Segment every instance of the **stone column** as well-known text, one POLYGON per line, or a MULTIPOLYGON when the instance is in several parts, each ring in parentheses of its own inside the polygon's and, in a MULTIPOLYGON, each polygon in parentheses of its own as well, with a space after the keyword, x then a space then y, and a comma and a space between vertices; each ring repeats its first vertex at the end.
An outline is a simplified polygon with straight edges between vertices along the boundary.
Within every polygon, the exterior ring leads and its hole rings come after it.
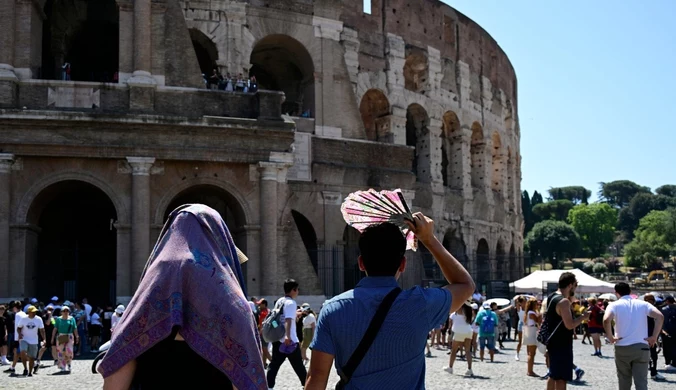
POLYGON ((277 197, 278 174, 280 169, 279 164, 268 162, 259 162, 260 182, 260 240, 261 246, 260 259, 261 257, 260 268, 260 293, 264 295, 269 294, 282 294, 277 288, 278 283, 277 278, 277 197))
POLYGON ((133 294, 130 283, 131 281, 131 274, 130 234, 131 226, 127 224, 116 224, 115 227, 117 232, 116 253, 116 294, 118 302, 129 302, 133 294))
POLYGON ((10 202, 11 192, 11 169, 14 159, 14 154, 1 153, 0 156, 0 297, 9 297, 9 288, 10 236, 10 214, 11 206, 10 202))
POLYGON ((152 111, 154 104, 154 95, 157 84, 151 73, 152 65, 151 18, 152 14, 151 7, 151 0, 134 0, 134 71, 131 78, 127 82, 130 86, 130 109, 136 111, 152 111))
POLYGON ((155 162, 155 158, 147 157, 126 157, 132 169, 132 197, 131 202, 132 206, 131 221, 131 266, 130 278, 131 293, 137 288, 140 277, 150 252, 150 170, 155 162))
POLYGON ((13 68, 14 62, 15 28, 15 10, 16 0, 0 0, 0 32, 0 63, 0 107, 5 106, 14 106, 17 94, 17 85, 18 79, 13 68))

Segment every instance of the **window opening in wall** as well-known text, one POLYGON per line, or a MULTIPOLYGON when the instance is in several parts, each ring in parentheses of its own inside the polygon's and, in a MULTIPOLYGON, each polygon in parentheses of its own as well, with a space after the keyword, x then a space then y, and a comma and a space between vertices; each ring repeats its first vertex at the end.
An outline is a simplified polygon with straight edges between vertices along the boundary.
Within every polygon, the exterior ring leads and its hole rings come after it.
POLYGON ((371 0, 364 0, 363 3, 363 12, 366 14, 371 14, 371 0))

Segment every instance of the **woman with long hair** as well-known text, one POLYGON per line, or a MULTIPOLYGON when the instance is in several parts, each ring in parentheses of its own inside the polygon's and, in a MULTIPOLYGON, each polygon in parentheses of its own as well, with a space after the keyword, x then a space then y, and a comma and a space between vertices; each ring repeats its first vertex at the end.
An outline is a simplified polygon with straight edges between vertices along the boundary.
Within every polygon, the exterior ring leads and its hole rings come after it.
POLYGON ((468 366, 465 376, 473 376, 472 367, 472 357, 470 353, 473 337, 472 322, 473 324, 474 314, 470 302, 465 302, 458 311, 452 314, 449 321, 453 335, 452 349, 450 355, 449 366, 444 369, 451 374, 453 373, 453 367, 458 350, 464 346, 466 359, 468 366))
POLYGON ((525 318, 527 302, 524 296, 517 296, 515 300, 518 319, 517 329, 517 333, 518 343, 516 349, 515 361, 520 361, 520 354, 521 348, 523 341, 523 330, 525 318))
POLYGON ((604 333, 603 322, 603 317, 606 309, 595 298, 591 298, 588 300, 589 304, 589 310, 592 312, 588 322, 588 331, 592 339, 595 352, 592 356, 602 357, 602 352, 601 350, 602 346, 601 337, 604 333))
POLYGON ((316 325, 316 316, 314 312, 308 304, 303 304, 301 308, 302 312, 302 328, 303 338, 301 346, 301 353, 304 363, 308 363, 310 359, 307 356, 307 351, 314 336, 316 325))
POLYGON ((228 229, 218 212, 204 205, 184 205, 173 211, 164 227, 145 267, 137 290, 127 307, 113 334, 110 348, 98 369, 104 378, 104 390, 140 389, 175 388, 210 388, 248 390, 266 390, 267 386, 260 348, 261 343, 247 299, 245 283, 240 263, 247 259, 236 247, 228 229), (167 373, 167 367, 176 367, 177 360, 181 362, 179 376, 167 373))
POLYGON ((524 340, 524 345, 526 346, 528 358, 527 361, 527 376, 539 377, 533 370, 535 357, 537 350, 537 332, 541 322, 541 318, 537 308, 539 304, 535 298, 532 298, 527 302, 525 312, 526 310, 525 320, 523 328, 524 340))

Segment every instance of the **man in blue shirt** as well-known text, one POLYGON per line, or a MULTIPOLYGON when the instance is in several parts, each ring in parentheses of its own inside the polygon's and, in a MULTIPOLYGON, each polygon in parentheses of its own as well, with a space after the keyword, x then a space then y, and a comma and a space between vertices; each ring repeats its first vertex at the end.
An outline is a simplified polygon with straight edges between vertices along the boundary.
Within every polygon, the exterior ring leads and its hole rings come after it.
MULTIPOLYGON (((447 251, 434 235, 434 221, 417 212, 409 226, 418 238, 433 255, 449 284, 441 289, 424 289, 418 286, 401 292, 393 304, 378 334, 345 389, 424 389, 425 367, 424 351, 428 332, 443 322, 471 296, 475 286, 469 274, 457 260, 447 251)), ((399 228, 389 222, 367 228, 361 235, 359 240, 360 256, 358 260, 360 269, 368 275, 355 288, 333 298, 324 305, 319 317, 314 338, 310 346, 312 353, 311 364, 305 390, 326 389, 331 368, 335 358, 336 368, 344 367, 364 335, 377 309, 385 296, 397 286, 397 280, 406 267, 405 249, 406 241, 399 228)))
POLYGON ((486 347, 488 348, 491 362, 494 362, 495 344, 495 333, 499 320, 497 315, 494 311, 497 307, 496 302, 491 305, 487 303, 483 303, 483 311, 479 312, 476 317, 475 322, 479 327, 480 356, 480 360, 484 362, 484 352, 486 347))

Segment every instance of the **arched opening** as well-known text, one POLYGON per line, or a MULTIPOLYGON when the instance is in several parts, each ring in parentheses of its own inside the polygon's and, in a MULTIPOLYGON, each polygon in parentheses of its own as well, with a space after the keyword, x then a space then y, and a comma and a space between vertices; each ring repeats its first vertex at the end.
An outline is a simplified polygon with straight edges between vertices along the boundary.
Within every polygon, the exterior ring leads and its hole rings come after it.
POLYGON ((480 239, 477 246, 476 253, 476 260, 477 270, 476 283, 478 288, 483 284, 487 283, 490 279, 491 275, 490 274, 489 249, 488 242, 484 239, 480 239))
POLYGON ((42 40, 42 59, 41 78, 46 79, 105 82, 117 82, 119 50, 119 9, 115 0, 95 0, 63 1, 47 0, 44 7, 45 18, 43 23, 42 40), (66 64, 70 64, 69 74, 63 70, 66 64))
POLYGON ((462 168, 462 152, 460 128, 460 122, 456 114, 451 111, 447 111, 443 117, 442 146, 442 177, 444 185, 456 189, 460 189, 463 187, 462 168))
POLYGON ((250 59, 251 66, 250 75, 256 76, 260 89, 283 91, 286 97, 282 107, 284 113, 294 116, 314 117, 315 112, 314 105, 314 66, 312 58, 305 47, 295 39, 285 35, 269 35, 258 42, 253 49, 250 59))
POLYGON ((472 132, 470 149, 471 159, 471 179, 472 187, 482 189, 484 188, 485 163, 485 141, 483 131, 481 126, 478 122, 474 122, 471 128, 472 132))
POLYGON ((316 233, 310 221, 302 214, 292 209, 291 213, 309 257, 315 272, 318 273, 318 249, 316 233))
POLYGON ((363 276, 358 264, 359 250, 358 244, 360 235, 359 231, 349 225, 345 227, 343 238, 344 245, 343 254, 343 292, 354 288, 363 276))
POLYGON ((457 230, 453 230, 449 229, 444 236, 442 244, 459 262, 465 266, 467 266, 467 262, 466 247, 464 241, 458 235, 457 230))
POLYGON ((218 58, 218 51, 216 46, 212 40, 208 38, 205 34, 195 28, 189 30, 192 42, 197 58, 202 75, 203 74, 207 77, 209 77, 217 66, 216 62, 218 58))
POLYGON ((510 274, 510 268, 509 264, 508 259, 505 252, 504 244, 502 240, 498 240, 496 247, 496 270, 499 274, 498 279, 504 279, 509 278, 510 274))
POLYGON ((424 93, 424 89, 426 85, 429 72, 428 71, 429 67, 426 53, 419 49, 411 49, 407 54, 403 70, 404 75, 405 87, 407 90, 424 93))
POLYGON ((406 135, 406 145, 415 147, 415 153, 412 166, 412 170, 416 175, 418 181, 424 182, 428 182, 429 174, 429 162, 430 158, 429 147, 425 136, 429 131, 429 117, 425 109, 421 106, 417 104, 412 104, 407 108, 406 135))
POLYGON ((390 142, 390 105, 388 100, 384 93, 377 89, 370 89, 363 95, 360 105, 360 111, 366 134, 367 139, 373 141, 390 142))
MULTIPOLYGON (((191 187, 177 194, 171 202, 165 211, 163 220, 165 223, 171 212, 180 206, 187 204, 203 204, 212 208, 218 212, 226 224, 237 247, 245 253, 247 253, 246 242, 246 232, 245 228, 246 220, 244 212, 241 206, 235 197, 223 189, 210 184, 204 184, 191 187)), ((242 264, 242 269, 245 281, 247 281, 247 263, 242 264)))
POLYGON ((510 211, 515 211, 515 206, 516 192, 514 186, 514 173, 515 175, 514 166, 514 159, 512 155, 511 147, 507 147, 507 196, 509 208, 510 211))
POLYGON ((55 295, 71 300, 85 298, 95 304, 115 303, 116 293, 116 249, 117 233, 113 223, 117 220, 117 214, 114 204, 104 192, 95 186, 81 181, 69 180, 56 183, 43 190, 32 203, 28 215, 28 222, 40 228, 34 250, 27 248, 27 256, 36 256, 27 258, 27 277, 30 278, 27 290, 39 297, 49 297, 55 295))
POLYGON ((503 156, 502 145, 500 137, 498 133, 494 132, 492 135, 492 181, 491 179, 492 190, 499 193, 503 192, 503 174, 504 168, 503 163, 503 156))
POLYGON ((517 259, 514 243, 513 242, 510 248, 509 257, 510 280, 518 280, 521 276, 520 268, 517 259))

